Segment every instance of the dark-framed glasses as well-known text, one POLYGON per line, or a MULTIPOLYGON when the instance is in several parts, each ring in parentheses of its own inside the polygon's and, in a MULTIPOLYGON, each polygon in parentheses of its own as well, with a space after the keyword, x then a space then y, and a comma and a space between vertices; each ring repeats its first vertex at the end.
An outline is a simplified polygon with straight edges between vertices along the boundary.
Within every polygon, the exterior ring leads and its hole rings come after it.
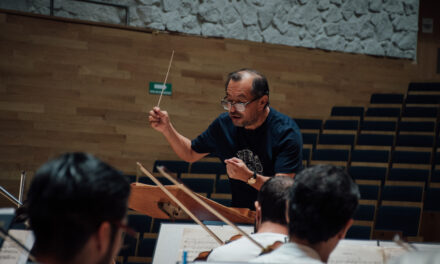
POLYGON ((221 104, 225 110, 230 111, 233 105, 234 107, 237 110, 235 111, 244 112, 245 110, 247 105, 261 98, 262 97, 257 97, 247 102, 235 102, 227 100, 226 97, 221 100, 221 104))
POLYGON ((136 231, 130 227, 125 224, 121 222, 114 222, 114 224, 117 228, 122 229, 122 235, 124 238, 126 233, 127 234, 131 237, 136 238, 136 231))

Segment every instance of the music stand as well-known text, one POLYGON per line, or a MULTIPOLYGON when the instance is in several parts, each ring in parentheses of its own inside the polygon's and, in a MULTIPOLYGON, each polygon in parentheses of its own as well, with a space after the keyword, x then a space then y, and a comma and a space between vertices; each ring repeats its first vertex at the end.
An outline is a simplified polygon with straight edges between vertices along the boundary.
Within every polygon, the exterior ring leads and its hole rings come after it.
MULTIPOLYGON (((150 185, 139 183, 131 183, 131 194, 129 200, 129 207, 134 210, 147 215, 153 218, 177 220, 189 220, 190 218, 157 186, 150 185)), ((253 224, 255 220, 255 212, 245 208, 235 208, 227 207, 205 197, 197 194, 196 195, 201 199, 215 209, 221 214, 232 222, 236 223, 253 224)), ((174 185, 167 185, 164 187, 175 196, 201 221, 220 221, 217 217, 211 213, 183 191, 174 185)))

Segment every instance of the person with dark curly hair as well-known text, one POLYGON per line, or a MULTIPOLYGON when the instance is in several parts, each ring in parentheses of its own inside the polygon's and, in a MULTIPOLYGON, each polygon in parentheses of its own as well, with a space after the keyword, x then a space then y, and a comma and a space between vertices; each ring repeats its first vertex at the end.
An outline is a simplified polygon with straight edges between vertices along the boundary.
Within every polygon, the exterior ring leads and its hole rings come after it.
POLYGON ((330 165, 318 165, 305 169, 296 176, 294 183, 291 188, 287 210, 289 233, 289 242, 283 245, 274 251, 268 254, 257 258, 251 261, 257 263, 308 263, 313 264, 326 263, 331 253, 337 245, 339 241, 345 237, 347 231, 351 226, 353 222, 353 216, 357 208, 360 195, 358 187, 351 177, 346 172, 343 168, 330 165))

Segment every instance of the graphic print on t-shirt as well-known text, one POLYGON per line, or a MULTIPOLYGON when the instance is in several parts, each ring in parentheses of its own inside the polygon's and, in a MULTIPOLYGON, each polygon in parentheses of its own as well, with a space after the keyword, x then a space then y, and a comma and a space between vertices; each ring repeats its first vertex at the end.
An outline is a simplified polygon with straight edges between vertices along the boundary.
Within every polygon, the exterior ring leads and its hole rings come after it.
POLYGON ((254 171, 258 173, 258 174, 262 174, 263 172, 263 167, 258 155, 254 154, 250 149, 244 149, 237 152, 237 157, 242 160, 251 171, 254 171))

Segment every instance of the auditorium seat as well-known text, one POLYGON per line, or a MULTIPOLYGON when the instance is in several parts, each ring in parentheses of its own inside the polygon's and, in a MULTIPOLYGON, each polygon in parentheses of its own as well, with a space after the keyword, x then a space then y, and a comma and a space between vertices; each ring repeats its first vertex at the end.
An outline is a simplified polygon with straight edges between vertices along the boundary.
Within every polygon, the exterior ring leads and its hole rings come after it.
POLYGON ((381 197, 381 203, 384 204, 386 203, 390 205, 397 201, 398 202, 404 202, 413 203, 417 205, 423 202, 425 182, 412 182, 390 181, 386 181, 382 188, 381 197))
POLYGON ((231 194, 219 193, 214 193, 211 195, 211 199, 216 202, 225 206, 230 207, 231 207, 231 202, 232 198, 231 194))
POLYGON ((389 155, 390 151, 386 150, 364 149, 357 149, 360 146, 356 146, 356 149, 353 150, 352 149, 351 158, 352 163, 360 162, 365 163, 380 163, 386 165, 388 165, 389 159, 389 155))
POLYGON ((358 137, 357 141, 356 148, 360 148, 361 146, 365 147, 364 149, 376 149, 390 150, 394 143, 394 135, 390 134, 366 134, 362 132, 361 132, 358 137))
POLYGON ((375 231, 385 230, 388 231, 394 231, 401 232, 404 238, 409 236, 411 237, 415 237, 419 236, 420 224, 422 208, 421 206, 406 206, 404 202, 399 205, 379 205, 377 213, 375 227, 375 231))
POLYGON ((434 121, 437 116, 438 112, 438 107, 436 106, 428 106, 412 105, 408 105, 403 108, 402 114, 402 118, 405 117, 411 117, 426 118, 430 118, 434 121))
POLYGON ((321 147, 322 146, 318 145, 312 154, 312 159, 310 163, 311 165, 322 164, 331 164, 339 166, 347 167, 349 156, 350 151, 345 149, 339 149, 325 148, 324 149, 325 145, 321 147))
POLYGON ((381 182, 376 180, 355 180, 358 185, 362 201, 363 200, 367 200, 378 201, 380 196, 381 188, 381 182))
POLYGON ((308 166, 310 161, 311 155, 312 152, 310 148, 305 148, 303 145, 302 154, 302 161, 303 167, 307 167, 308 166))
POLYGON ((414 82, 410 82, 408 88, 408 92, 440 92, 440 83, 436 82, 424 82, 420 83, 414 82))
POLYGON ((428 183, 429 178, 430 174, 430 169, 424 169, 410 168, 400 167, 396 165, 398 164, 393 164, 393 166, 389 170, 388 180, 395 181, 412 181, 428 183))
POLYGON ((390 107, 380 106, 382 107, 376 106, 372 106, 368 107, 365 113, 365 117, 385 118, 388 118, 393 117, 397 118, 400 116, 401 112, 401 108, 399 107, 390 107))
POLYGON ((397 119, 395 118, 391 118, 387 120, 380 119, 378 120, 375 118, 365 118, 360 127, 360 130, 365 133, 374 133, 379 134, 390 133, 394 134, 396 130, 397 126, 397 119))
POLYGON ((293 118, 296 123, 300 129, 301 133, 314 133, 319 134, 322 128, 323 121, 320 119, 297 118, 293 118))
POLYGON ((316 145, 318 136, 319 133, 302 133, 303 144, 303 148, 314 149, 316 145))
POLYGON ((138 252, 137 256, 142 257, 148 257, 152 258, 153 256, 156 244, 157 238, 147 237, 143 237, 139 242, 138 252))
POLYGON ((176 174, 179 179, 182 173, 187 173, 189 170, 189 164, 188 162, 172 160, 156 160, 153 167, 153 172, 158 172, 157 167, 158 166, 163 166, 167 169, 166 170, 176 174))
POLYGON ((128 179, 129 183, 133 183, 136 182, 136 175, 131 175, 125 174, 124 176, 128 179))
POLYGON ((345 238, 348 239, 356 239, 367 240, 371 239, 372 235, 372 227, 370 226, 365 226, 361 225, 353 224, 347 232, 345 238))
POLYGON ((338 146, 342 149, 346 149, 350 150, 352 147, 355 141, 355 135, 353 134, 321 134, 319 135, 318 144, 324 147, 332 146, 334 147, 338 147, 338 146))
POLYGON ((221 175, 222 174, 226 174, 226 165, 221 162, 196 162, 191 164, 189 172, 192 174, 213 174, 217 176, 221 175))
MULTIPOLYGON (((344 131, 339 133, 341 133, 345 132, 346 133, 356 133, 359 128, 359 120, 348 120, 328 119, 330 120, 326 120, 324 124, 323 131, 326 130, 333 130, 344 131)), ((334 133, 329 131, 328 131, 330 133, 334 133)))
POLYGON ((230 194, 231 192, 230 184, 229 179, 227 175, 220 175, 220 176, 216 181, 216 188, 215 193, 217 193, 230 194))
POLYGON ((371 225, 375 220, 377 204, 377 201, 371 200, 359 200, 359 205, 353 217, 353 218, 357 223, 355 224, 362 224, 362 222, 365 222, 368 226, 371 222, 371 225))
POLYGON ((431 151, 433 147, 434 143, 434 136, 432 135, 409 134, 400 134, 397 136, 396 143, 396 150, 400 150, 401 148, 399 147, 410 147, 419 149, 421 148, 425 148, 425 151, 431 151))
POLYGON ((210 197, 211 193, 214 192, 214 185, 216 177, 216 175, 214 174, 183 174, 182 173, 181 180, 183 184, 194 192, 198 193, 202 193, 206 194, 207 197, 210 197))
POLYGON ((433 211, 440 212, 440 186, 436 187, 431 187, 431 186, 426 189, 426 193, 424 203, 424 211, 433 211))
POLYGON ((431 160, 431 152, 423 151, 397 151, 397 150, 393 152, 392 164, 393 163, 414 164, 425 165, 430 166, 431 160))
POLYGON ((128 223, 127 225, 138 233, 139 233, 140 237, 143 237, 144 233, 146 233, 150 232, 151 224, 153 219, 149 216, 133 212, 129 214, 128 215, 128 223))
POLYGON ((402 118, 402 119, 399 124, 399 133, 401 134, 416 133, 432 135, 435 133, 435 121, 423 121, 423 119, 415 118, 402 118))
POLYGON ((387 164, 377 164, 373 163, 367 164, 369 163, 352 162, 348 170, 349 174, 356 180, 374 180, 379 181, 382 183, 385 181, 387 173, 387 164))
POLYGON ((357 239, 371 239, 375 218, 377 205, 377 201, 373 200, 359 200, 359 205, 353 217, 354 221, 352 226, 347 233, 346 238, 357 239))
POLYGON ((127 261, 129 256, 135 256, 136 252, 136 250, 138 243, 138 239, 139 235, 138 233, 136 237, 132 237, 127 235, 124 237, 123 244, 120 251, 118 255, 122 257, 123 260, 121 261, 125 262, 127 261))
POLYGON ((406 104, 432 104, 432 105, 440 103, 440 94, 420 94, 408 93, 407 96, 406 100, 406 104))
POLYGON ((404 94, 396 93, 373 93, 370 98, 370 104, 391 104, 402 105, 404 101, 404 94))
POLYGON ((432 173, 430 180, 430 183, 440 183, 440 165, 436 163, 435 168, 432 173))
POLYGON ((331 116, 348 117, 356 117, 360 119, 364 116, 364 107, 352 106, 333 106, 331 112, 331 116))
MULTIPOLYGON (((164 185, 173 185, 173 183, 169 180, 158 173, 155 173, 153 174, 158 181, 164 185)), ((151 185, 156 185, 150 178, 145 176, 141 176, 140 178, 139 176, 138 182, 141 183, 151 185)))

